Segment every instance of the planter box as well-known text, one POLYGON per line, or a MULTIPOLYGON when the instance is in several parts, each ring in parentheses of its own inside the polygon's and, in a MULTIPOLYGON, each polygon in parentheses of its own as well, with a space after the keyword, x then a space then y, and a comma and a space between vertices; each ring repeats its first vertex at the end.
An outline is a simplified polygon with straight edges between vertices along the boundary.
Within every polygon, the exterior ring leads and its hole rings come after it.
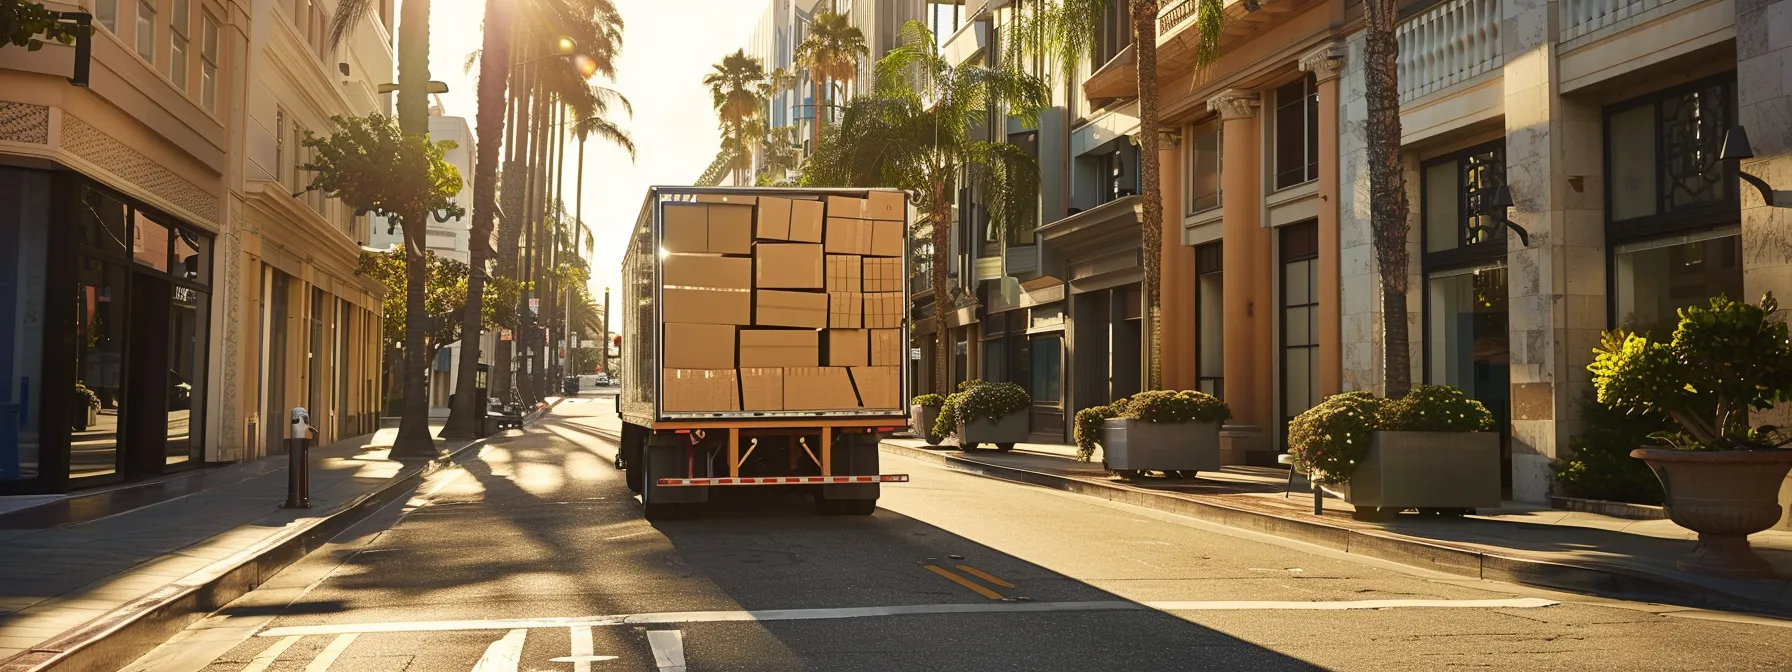
POLYGON ((984 418, 961 424, 959 430, 960 448, 970 449, 981 443, 995 444, 1001 450, 1011 449, 1015 443, 1026 442, 1029 434, 1029 412, 1023 410, 994 419, 984 418))
POLYGON ((1355 506, 1399 509, 1412 508, 1497 508, 1502 504, 1499 436, 1497 432, 1384 432, 1375 433, 1370 449, 1347 485, 1342 489, 1346 500, 1355 506))
POLYGON ((1103 422, 1100 435, 1104 463, 1108 469, 1119 471, 1217 471, 1221 468, 1220 429, 1219 424, 1175 423, 1153 423, 1135 419, 1108 419, 1103 422))
POLYGON ((911 405, 911 430, 916 437, 925 441, 928 445, 935 446, 939 445, 943 439, 934 432, 935 423, 939 414, 939 407, 931 406, 911 405))

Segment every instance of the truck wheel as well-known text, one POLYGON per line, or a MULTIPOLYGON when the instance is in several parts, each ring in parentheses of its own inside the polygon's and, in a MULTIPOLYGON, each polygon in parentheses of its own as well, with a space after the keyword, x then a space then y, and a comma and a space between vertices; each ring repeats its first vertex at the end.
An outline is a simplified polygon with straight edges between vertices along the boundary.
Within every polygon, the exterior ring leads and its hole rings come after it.
POLYGON ((649 521, 669 520, 674 516, 675 508, 673 504, 653 502, 647 484, 652 483, 650 462, 645 455, 638 455, 637 459, 629 461, 629 474, 637 474, 641 487, 640 493, 643 501, 643 514, 645 519, 649 521))
POLYGON ((999 443, 995 444, 996 448, 998 452, 1008 452, 1012 451, 1016 444, 1011 442, 1006 443, 999 443))
POLYGON ((636 465, 632 461, 626 465, 624 470, 626 483, 629 490, 638 495, 642 493, 643 489, 643 477, 636 465))
POLYGON ((829 499, 818 495, 815 500, 818 514, 828 516, 861 516, 870 515, 876 510, 876 499, 829 499))

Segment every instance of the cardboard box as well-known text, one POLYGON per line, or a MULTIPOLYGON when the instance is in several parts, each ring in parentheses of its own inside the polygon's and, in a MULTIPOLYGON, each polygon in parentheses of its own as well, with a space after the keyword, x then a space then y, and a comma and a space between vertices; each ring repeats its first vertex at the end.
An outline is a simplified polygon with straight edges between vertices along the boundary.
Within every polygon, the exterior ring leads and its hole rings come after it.
POLYGON ((850 374, 863 409, 893 409, 902 407, 900 380, 901 366, 874 366, 872 367, 850 367, 850 374))
POLYGON ((864 293, 864 310, 862 324, 866 329, 896 329, 901 327, 906 309, 901 292, 864 293))
POLYGON ((856 394, 847 369, 842 367, 801 367, 785 369, 784 382, 784 410, 846 410, 859 408, 856 394))
POLYGON ((826 293, 773 290, 756 290, 754 294, 755 306, 753 325, 762 326, 787 326, 792 327, 823 328, 828 324, 828 297, 826 293))
POLYGON ((865 258, 854 255, 826 255, 826 291, 831 292, 862 292, 862 260, 865 258))
POLYGON ((825 251, 830 254, 868 255, 871 250, 871 222, 866 220, 836 218, 831 216, 827 218, 825 251))
POLYGON ((720 194, 696 194, 696 201, 702 203, 718 203, 739 204, 751 206, 755 204, 758 198, 754 196, 746 195, 720 194))
POLYGON ((661 261, 661 286, 669 287, 749 290, 752 286, 752 260, 747 258, 718 256, 702 254, 668 254, 661 261))
POLYGON ((709 206, 708 252, 714 253, 746 255, 752 252, 751 246, 754 209, 751 205, 723 204, 713 204, 709 206))
POLYGON ((680 323, 665 323, 662 330, 663 346, 660 357, 662 367, 670 369, 731 369, 735 367, 736 326, 730 325, 680 323))
POLYGON ((713 324, 746 326, 752 324, 752 293, 748 290, 736 289, 682 288, 662 288, 661 320, 671 323, 713 324))
POLYGON ((755 237, 762 240, 790 240, 792 203, 790 199, 769 196, 760 198, 757 204, 755 237))
POLYGON ((796 289, 823 289, 825 285, 823 245, 807 243, 761 243, 754 246, 756 288, 796 289))
POLYGON ((788 239, 795 242, 822 243, 823 239, 824 206, 821 200, 793 200, 792 205, 788 239))
POLYGON ((905 363, 903 355, 905 351, 901 329, 870 329, 869 334, 869 365, 874 367, 887 366, 901 366, 905 363))
POLYGON ((834 329, 860 329, 863 322, 864 294, 857 292, 828 292, 828 327, 834 329))
POLYGON ((739 370, 741 394, 741 411, 773 411, 784 410, 784 368, 744 367, 739 370))
POLYGON ((662 206, 661 248, 668 253, 702 253, 708 251, 708 218, 709 206, 703 204, 672 202, 664 202, 662 206))
POLYGON ((901 258, 875 257, 862 257, 862 292, 899 292, 903 290, 902 263, 901 258))
POLYGON ((906 195, 898 191, 873 191, 868 194, 865 205, 864 218, 875 220, 902 221, 906 219, 906 195))
POLYGON ((751 368, 813 367, 820 364, 819 331, 811 329, 744 329, 739 332, 739 365, 742 369, 751 368))
POLYGON ((712 370, 688 369, 664 369, 660 393, 661 410, 673 412, 720 412, 740 410, 739 390, 737 373, 734 369, 712 370))
POLYGON ((901 257, 903 253, 904 235, 903 237, 904 223, 899 221, 870 221, 870 237, 867 254, 878 257, 901 257))
POLYGON ((867 204, 866 199, 838 196, 827 196, 826 201, 826 215, 830 218, 841 218, 866 219, 865 215, 867 204))
POLYGON ((830 329, 826 330, 829 345, 826 357, 828 366, 869 366, 868 348, 869 344, 869 331, 862 329, 830 329))

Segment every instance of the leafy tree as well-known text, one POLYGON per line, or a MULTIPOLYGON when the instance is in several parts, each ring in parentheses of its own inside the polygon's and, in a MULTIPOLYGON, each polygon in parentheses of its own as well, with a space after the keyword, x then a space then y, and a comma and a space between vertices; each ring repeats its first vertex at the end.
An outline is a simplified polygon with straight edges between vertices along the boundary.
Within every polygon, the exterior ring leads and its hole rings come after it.
MULTIPOLYGON (((463 186, 457 169, 443 160, 445 150, 455 146, 453 142, 431 143, 426 135, 403 134, 393 118, 378 113, 367 117, 331 117, 338 130, 326 138, 308 132, 303 144, 314 151, 313 161, 301 167, 316 175, 306 190, 319 190, 346 203, 358 212, 383 215, 404 231, 404 251, 408 256, 404 314, 419 318, 427 313, 424 244, 425 219, 433 214, 439 222, 464 215, 464 210, 451 199, 463 186)), ((433 456, 436 448, 428 430, 428 409, 423 377, 414 373, 403 380, 400 431, 392 450, 399 455, 433 456)), ((405 331, 406 371, 423 372, 426 340, 421 323, 412 322, 405 331)))
POLYGON ((812 137, 819 144, 824 123, 825 83, 830 82, 852 82, 856 77, 859 59, 868 57, 870 52, 863 34, 857 27, 852 26, 845 15, 833 12, 821 12, 814 16, 809 35, 795 48, 794 57, 796 63, 809 70, 812 90, 812 137))
MULTIPOLYGON (((418 322, 426 327, 425 344, 426 361, 433 361, 441 348, 462 339, 464 331, 462 318, 468 306, 471 274, 469 265, 425 250, 425 319, 418 322)), ((358 263, 358 272, 381 283, 386 291, 383 303, 385 318, 383 336, 388 344, 405 343, 406 330, 410 324, 405 290, 408 277, 407 252, 395 249, 384 252, 362 251, 358 263)), ((494 278, 483 284, 479 320, 480 329, 516 328, 519 316, 514 309, 521 292, 520 284, 505 278, 494 278)))
POLYGON ((17 0, 0 0, 0 47, 7 45, 26 47, 28 51, 38 51, 43 47, 46 39, 65 45, 74 45, 79 29, 75 24, 62 22, 57 12, 45 8, 42 4, 17 0))
MULTIPOLYGON (((940 56, 934 36, 919 21, 910 21, 900 31, 904 42, 877 63, 874 93, 849 102, 838 125, 830 128, 804 167, 803 185, 825 187, 893 187, 908 191, 921 213, 914 236, 926 230, 932 243, 931 276, 936 315, 943 316, 958 300, 947 287, 953 200, 961 176, 994 197, 989 214, 998 231, 1009 231, 1013 222, 1035 222, 1039 173, 1036 162, 1015 144, 977 139, 972 132, 985 122, 989 108, 1002 106, 1029 125, 1036 125, 1038 112, 1048 106, 1048 85, 1037 77, 1005 68, 970 65, 954 66, 940 56)), ((946 393, 949 348, 935 348, 934 393, 946 393)))

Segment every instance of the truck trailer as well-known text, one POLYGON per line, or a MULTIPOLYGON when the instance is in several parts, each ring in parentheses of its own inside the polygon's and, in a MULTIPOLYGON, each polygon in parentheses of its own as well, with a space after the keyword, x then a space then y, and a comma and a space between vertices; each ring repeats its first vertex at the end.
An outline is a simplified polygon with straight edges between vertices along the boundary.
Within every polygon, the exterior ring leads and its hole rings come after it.
POLYGON ((649 189, 622 264, 621 386, 616 404, 623 423, 617 460, 650 521, 688 513, 734 487, 789 488, 812 496, 820 514, 871 515, 883 483, 907 482, 906 474, 880 474, 878 444, 882 437, 905 426, 908 400, 909 212, 903 192, 885 189, 810 189, 660 186, 649 189))

